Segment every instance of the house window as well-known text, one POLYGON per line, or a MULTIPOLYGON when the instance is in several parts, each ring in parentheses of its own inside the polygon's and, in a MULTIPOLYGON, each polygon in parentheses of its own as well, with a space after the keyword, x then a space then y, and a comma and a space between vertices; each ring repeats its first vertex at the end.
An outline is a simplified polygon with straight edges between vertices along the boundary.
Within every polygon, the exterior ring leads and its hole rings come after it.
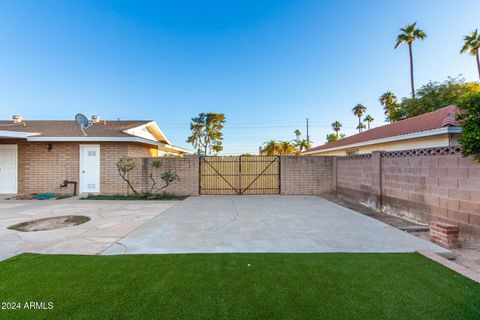
POLYGON ((358 155, 359 153, 359 149, 349 149, 351 150, 346 150, 346 154, 347 156, 351 156, 358 155))

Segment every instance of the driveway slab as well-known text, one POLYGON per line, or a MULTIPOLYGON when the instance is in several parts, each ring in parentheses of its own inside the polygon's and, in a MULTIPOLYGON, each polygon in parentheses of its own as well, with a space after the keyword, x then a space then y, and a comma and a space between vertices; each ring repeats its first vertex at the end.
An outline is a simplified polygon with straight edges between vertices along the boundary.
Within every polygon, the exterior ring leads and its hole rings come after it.
POLYGON ((376 220, 316 196, 202 196, 189 198, 154 218, 105 250, 102 254, 188 253, 240 252, 413 252, 419 249, 428 249, 441 254, 449 254, 450 251, 406 233, 376 220))
POLYGON ((0 260, 25 252, 47 253, 84 254, 98 254, 113 243, 177 203, 179 201, 105 201, 71 200, 60 200, 38 201, 35 200, 21 201, 10 200, 6 201, 0 201, 0 260), (84 215, 92 218, 89 222, 80 225, 45 231, 23 232, 7 229, 11 225, 29 220, 60 216, 66 215, 84 215))

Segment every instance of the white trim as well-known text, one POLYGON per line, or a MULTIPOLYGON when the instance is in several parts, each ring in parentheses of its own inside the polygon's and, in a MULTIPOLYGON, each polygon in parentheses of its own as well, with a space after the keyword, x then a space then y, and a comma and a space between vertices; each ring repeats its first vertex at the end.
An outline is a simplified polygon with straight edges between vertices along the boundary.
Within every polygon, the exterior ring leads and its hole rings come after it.
POLYGON ((164 143, 136 137, 93 137, 89 136, 77 137, 28 137, 26 141, 37 142, 133 142, 147 144, 154 146, 159 146, 188 154, 192 153, 191 151, 178 147, 168 144, 164 144, 164 143))
POLYGON ((98 144, 79 144, 79 193, 87 193, 89 192, 82 189, 84 187, 82 183, 82 176, 83 160, 82 162, 83 156, 83 151, 82 149, 86 147, 97 147, 98 149, 98 186, 97 191, 91 192, 89 193, 100 193, 101 191, 101 146, 98 144))
POLYGON ((39 135, 40 133, 19 132, 15 131, 14 131, 0 130, 0 138, 27 138, 31 136, 39 135))
POLYGON ((136 127, 125 130, 123 132, 128 134, 135 135, 134 132, 136 130, 140 130, 146 127, 148 127, 152 126, 154 130, 156 130, 158 135, 162 137, 160 138, 165 141, 167 144, 171 145, 171 143, 166 137, 163 133, 162 131, 155 121, 151 121, 149 122, 144 124, 136 127))
POLYGON ((94 137, 90 136, 76 137, 52 137, 43 136, 39 137, 28 137, 26 141, 30 141, 34 142, 36 141, 45 142, 50 141, 54 142, 58 141, 69 142, 88 142, 90 141, 95 142, 136 142, 148 144, 153 145, 158 145, 157 141, 134 137, 94 137))
POLYGON ((454 133, 460 133, 462 132, 460 127, 444 127, 425 131, 417 132, 403 135, 371 140, 350 144, 326 149, 316 150, 307 151, 303 153, 304 155, 320 153, 331 151, 346 149, 370 145, 385 143, 404 140, 431 136, 443 134, 454 133))
MULTIPOLYGON (((15 163, 16 167, 15 174, 15 186, 14 190, 15 190, 14 194, 17 194, 18 192, 18 145, 16 144, 1 144, 0 146, 8 146, 15 150, 15 163)), ((4 194, 2 193, 0 193, 0 194, 4 194)), ((6 192, 5 194, 7 194, 6 192)), ((9 192, 8 194, 10 194, 9 192)))

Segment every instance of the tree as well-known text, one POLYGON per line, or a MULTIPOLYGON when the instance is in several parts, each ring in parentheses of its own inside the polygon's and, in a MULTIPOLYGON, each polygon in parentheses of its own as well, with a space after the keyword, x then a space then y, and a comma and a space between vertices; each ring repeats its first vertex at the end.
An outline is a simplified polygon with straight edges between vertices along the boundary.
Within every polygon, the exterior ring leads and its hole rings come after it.
POLYGON ((197 154, 211 154, 213 152, 217 153, 223 150, 223 134, 221 131, 225 122, 225 115, 220 113, 200 113, 198 117, 193 118, 190 127, 192 135, 188 137, 187 142, 192 144, 197 150, 197 154))
POLYGON ((360 133, 361 131, 361 126, 362 122, 361 121, 361 117, 365 114, 366 110, 366 107, 363 105, 359 103, 352 109, 353 114, 358 117, 359 124, 357 128, 357 130, 358 128, 360 133))
POLYGON ((300 129, 299 131, 298 129, 294 131, 295 137, 295 141, 294 139, 293 144, 294 148, 296 148, 298 153, 301 153, 302 151, 311 149, 311 141, 309 141, 306 139, 302 139, 300 129))
POLYGON ((474 93, 464 97, 459 101, 458 106, 460 111, 457 117, 462 127, 462 135, 459 140, 459 142, 462 147, 462 153, 464 156, 468 156, 472 155, 480 163, 480 92, 478 93, 474 93))
POLYGON ((355 128, 359 130, 359 132, 362 132, 364 128, 365 129, 366 128, 365 124, 362 122, 355 128))
POLYGON ((374 119, 371 115, 367 115, 364 119, 365 122, 367 122, 368 130, 370 130, 370 123, 374 121, 374 119))
POLYGON ((413 70, 413 60, 412 45, 414 41, 418 40, 424 40, 427 36, 423 30, 417 28, 415 23, 408 25, 404 28, 401 28, 402 33, 397 36, 395 48, 396 49, 403 43, 408 43, 410 62, 410 70, 411 90, 412 98, 415 99, 414 73, 413 70))
POLYGON ((121 177, 127 184, 134 194, 139 194, 133 186, 129 179, 129 172, 135 168, 135 163, 133 159, 125 155, 126 156, 123 156, 118 160, 116 164, 118 172, 121 177))
POLYGON ((283 141, 279 141, 278 144, 278 150, 280 155, 293 155, 298 154, 298 152, 295 148, 290 141, 285 140, 283 141))
POLYGON ((479 56, 480 42, 480 33, 478 33, 478 29, 474 30, 471 34, 464 37, 464 41, 465 41, 464 45, 459 52, 463 53, 467 52, 471 55, 476 57, 477 68, 479 76, 479 80, 480 78, 480 60, 479 56))
POLYGON ((337 140, 339 136, 339 132, 342 126, 342 124, 338 121, 336 121, 331 124, 332 129, 335 131, 337 138, 337 140))
POLYGON ((297 140, 294 140, 293 145, 297 150, 300 154, 302 151, 311 149, 311 141, 309 141, 306 139, 301 139, 297 140))
POLYGON ((294 131, 295 137, 296 135, 296 140, 300 140, 301 134, 300 129, 299 131, 298 129, 294 131))
POLYGON ((473 82, 466 82, 464 78, 449 78, 445 81, 440 83, 431 81, 417 90, 417 94, 416 99, 410 98, 403 98, 398 108, 398 112, 401 113, 404 118, 412 117, 436 110, 453 104, 457 104, 462 98, 474 93, 480 92, 480 84, 473 82))
POLYGON ((333 133, 329 134, 327 134, 326 139, 327 143, 329 143, 337 141, 339 138, 337 134, 333 133))
POLYGON ((391 123, 400 120, 398 109, 397 98, 391 91, 386 92, 380 96, 379 101, 383 108, 387 119, 391 123))
POLYGON ((270 156, 274 155, 278 155, 279 151, 278 146, 278 144, 276 140, 271 140, 269 141, 264 143, 264 147, 262 149, 262 154, 264 154, 270 156))

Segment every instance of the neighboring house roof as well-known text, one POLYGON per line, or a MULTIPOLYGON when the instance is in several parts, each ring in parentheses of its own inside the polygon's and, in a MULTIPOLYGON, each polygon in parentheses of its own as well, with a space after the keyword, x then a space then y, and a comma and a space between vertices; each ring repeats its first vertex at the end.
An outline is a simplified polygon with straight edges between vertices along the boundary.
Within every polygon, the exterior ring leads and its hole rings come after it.
POLYGON ((322 151, 341 149, 398 140, 406 139, 452 132, 460 132, 459 125, 456 119, 456 114, 459 112, 456 106, 452 105, 429 113, 424 114, 375 128, 329 143, 316 147, 302 153, 305 154, 311 154, 322 151))
POLYGON ((147 120, 134 120, 130 121, 110 120, 102 120, 85 129, 86 137, 80 127, 75 121, 61 120, 25 120, 21 123, 15 124, 11 121, 0 120, 0 137, 19 138, 24 138, 30 141, 128 141, 158 145, 178 151, 188 153, 188 151, 171 145, 170 141, 166 137, 158 126, 155 121, 147 120))

